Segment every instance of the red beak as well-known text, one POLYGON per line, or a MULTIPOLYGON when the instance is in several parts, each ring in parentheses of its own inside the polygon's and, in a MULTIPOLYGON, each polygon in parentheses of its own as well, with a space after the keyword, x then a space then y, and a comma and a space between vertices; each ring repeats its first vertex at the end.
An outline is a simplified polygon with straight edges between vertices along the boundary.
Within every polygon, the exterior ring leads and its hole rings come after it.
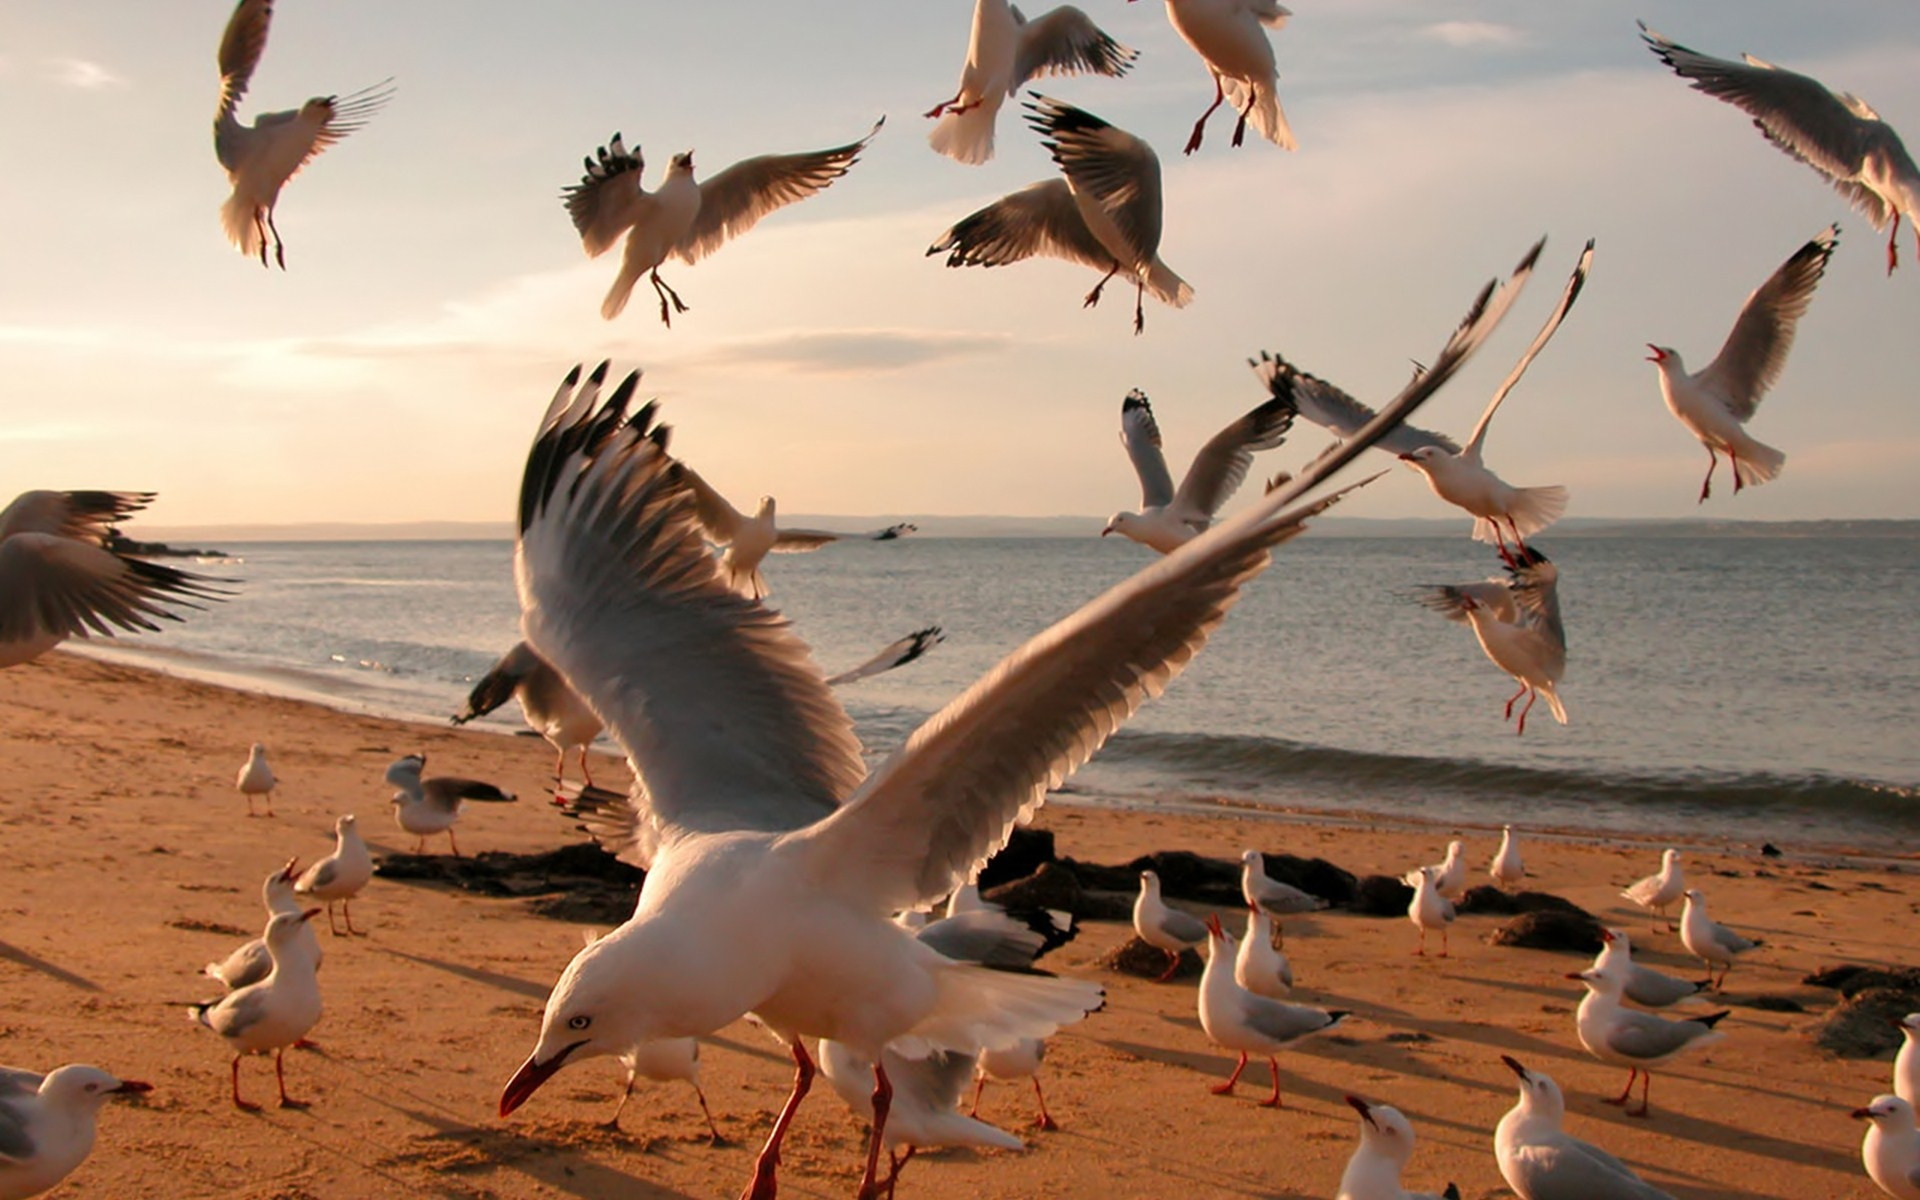
POLYGON ((1874 1115, 1869 1108, 1857 1108, 1851 1112, 1850 1116, 1854 1119, 1870 1119, 1874 1115))
POLYGON ((153 1090, 153 1084, 138 1080, 123 1080, 115 1088, 109 1089, 110 1092, 121 1094, 143 1094, 153 1090))
POLYGON ((515 1073, 504 1087, 499 1104, 499 1116, 506 1117, 527 1101, 536 1090, 561 1069, 571 1054, 587 1042, 583 1039, 564 1048, 545 1064, 538 1063, 531 1055, 515 1073))
POLYGON ((308 921, 325 910, 321 907, 314 907, 306 910, 301 914, 300 919, 302 922, 308 921))
POLYGON ((1652 353, 1647 357, 1647 361, 1658 363, 1663 361, 1667 354, 1659 347, 1649 343, 1648 348, 1652 353))

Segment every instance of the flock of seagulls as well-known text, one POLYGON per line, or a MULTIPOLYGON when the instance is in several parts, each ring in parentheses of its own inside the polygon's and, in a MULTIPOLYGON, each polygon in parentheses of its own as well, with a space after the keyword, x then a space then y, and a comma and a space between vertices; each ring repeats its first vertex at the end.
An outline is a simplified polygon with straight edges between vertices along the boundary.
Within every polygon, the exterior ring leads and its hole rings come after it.
MULTIPOLYGON (((1489 422, 1579 297, 1593 257, 1589 241, 1553 312, 1462 444, 1405 423, 1493 333, 1534 268, 1541 246, 1481 291, 1440 353, 1377 412, 1270 352, 1251 364, 1270 398, 1206 443, 1176 490, 1145 394, 1122 401, 1122 441, 1142 484, 1142 511, 1116 515, 1107 528, 1159 551, 1154 562, 1019 647, 871 768, 833 687, 918 656, 940 636, 927 629, 833 679, 767 597, 766 554, 821 546, 838 535, 779 527, 771 496, 747 516, 674 455, 657 403, 637 404, 638 371, 607 388, 609 365, 569 372, 551 398, 526 461, 514 559, 525 637, 473 691, 463 721, 519 696, 528 722, 555 748, 557 781, 575 751, 600 827, 624 831, 621 855, 649 872, 632 917, 573 956, 546 1002, 536 1043, 498 1099, 506 1117, 567 1066, 605 1055, 650 1078, 697 1081, 698 1040, 750 1013, 791 1052, 796 1078, 743 1195, 773 1200, 785 1135, 818 1070, 872 1123, 858 1196, 891 1196, 916 1148, 1019 1141, 958 1108, 969 1079, 1033 1079, 1041 1128, 1053 1127, 1037 1077, 1048 1037, 1103 1005, 1099 985, 1031 968, 1052 942, 1013 915, 958 900, 1012 829, 1193 659, 1277 550, 1355 485, 1329 491, 1336 474, 1371 447, 1397 455, 1474 520, 1473 537, 1496 547, 1508 578, 1427 588, 1426 604, 1471 626, 1488 658, 1519 684, 1517 732, 1539 697, 1561 723, 1566 644, 1554 565, 1529 541, 1566 511, 1564 487, 1511 487, 1483 461, 1489 422), (1343 439, 1227 519, 1220 508, 1302 416, 1343 439), (604 729, 628 758, 637 782, 626 797, 592 788, 586 748, 604 729), (954 912, 911 931, 895 918, 952 896, 954 912)), ((1134 332, 1144 330, 1144 295, 1184 307, 1195 292, 1158 257, 1163 223, 1160 159, 1145 141, 1074 105, 1035 92, 1022 107, 1061 171, 956 222, 928 250, 954 266, 999 266, 1046 254, 1103 272, 1085 303, 1121 274, 1135 287, 1134 332)), ((828 150, 748 158, 699 183, 690 151, 673 156, 657 190, 645 190, 641 155, 615 133, 562 198, 589 257, 625 245, 601 315, 616 318, 644 275, 666 324, 689 309, 659 268, 697 262, 777 209, 817 194, 849 172, 882 124, 860 139, 828 150)), ((153 499, 146 493, 37 491, 0 510, 0 668, 28 661, 69 637, 143 628, 226 594, 212 581, 114 551, 109 530, 153 499)), ((231 1101, 246 1110, 239 1065, 248 1054, 274 1053, 280 1105, 292 1107, 282 1059, 320 1020, 318 913, 347 909, 373 872, 352 815, 339 817, 335 852, 296 877, 293 862, 264 881, 265 932, 206 971, 229 991, 189 1011, 232 1050, 231 1101)), ((1295 1003, 1278 921, 1321 902, 1271 879, 1252 850, 1244 860, 1246 938, 1165 904, 1153 872, 1143 872, 1134 928, 1177 972, 1183 951, 1207 944, 1196 1004, 1206 1036, 1239 1055, 1227 1092, 1256 1053, 1269 1059, 1272 1107, 1282 1105, 1278 1052, 1352 1015, 1295 1003)), ((1920 171, 1866 103, 1755 59, 1737 64, 1692 52, 1642 27, 1648 47, 1692 86, 1744 109, 1772 142, 1822 173, 1888 235, 1890 273, 1900 217, 1915 218, 1920 171)), ((1722 1013, 1675 1021, 1652 1012, 1717 988, 1753 940, 1713 921, 1670 850, 1660 872, 1623 894, 1661 917, 1681 901, 1680 940, 1709 970, 1704 986, 1639 968, 1619 930, 1585 972, 1575 1034, 1592 1056, 1631 1071, 1619 1102, 1646 1116, 1652 1069, 1716 1041, 1722 1013)), ((390 81, 242 123, 237 113, 268 40, 273 0, 239 0, 220 43, 215 150, 233 185, 221 225, 242 254, 286 268, 274 211, 287 181, 322 151, 369 122, 394 94, 390 81)), ((1798 321, 1837 245, 1837 225, 1801 247, 1747 302, 1717 359, 1690 375, 1673 349, 1651 346, 1667 405, 1743 488, 1774 478, 1785 458, 1743 430, 1783 366, 1798 321)), ((1068 6, 1029 22, 1005 0, 980 0, 956 94, 931 110, 933 149, 966 164, 990 158, 998 109, 1034 79, 1055 74, 1123 75, 1136 57, 1068 6)), ((101 1102, 147 1086, 71 1065, 45 1075, 0 1070, 0 1195, 37 1195, 85 1159, 101 1102)), ((1203 60, 1217 91, 1183 148, 1192 155, 1222 104, 1269 143, 1293 150, 1269 34, 1291 15, 1272 0, 1166 0, 1172 28, 1203 60)), ((1520 1097, 1493 1134, 1499 1170, 1523 1200, 1659 1198, 1612 1154, 1564 1133, 1565 1101, 1555 1081, 1507 1057, 1520 1097)), ((1920 1196, 1920 1134, 1914 1131, 1917 1014, 1907 1018, 1895 1092, 1862 1109, 1866 1171, 1890 1196, 1920 1196)), ((426 775, 423 754, 388 767, 397 824, 420 839, 452 831, 465 801, 513 801, 490 783, 426 775)), ((1362 1125, 1342 1197, 1399 1198, 1415 1135, 1395 1108, 1349 1096, 1362 1125)), ((1442 952, 1468 870, 1457 842, 1442 863, 1414 869, 1409 918, 1442 952)), ((257 743, 235 781, 251 813, 277 783, 257 743)), ((1510 827, 1488 872, 1504 888, 1526 877, 1510 827)))

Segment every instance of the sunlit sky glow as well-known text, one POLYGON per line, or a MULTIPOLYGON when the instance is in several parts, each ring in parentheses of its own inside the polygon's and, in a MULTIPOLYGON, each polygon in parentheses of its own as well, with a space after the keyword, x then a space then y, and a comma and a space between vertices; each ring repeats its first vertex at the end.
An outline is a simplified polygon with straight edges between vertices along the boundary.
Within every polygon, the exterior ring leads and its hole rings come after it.
MULTIPOLYGON (((1754 53, 1859 94, 1920 140, 1920 9, 1909 0, 1593 3, 1303 0, 1275 43, 1299 151, 1227 146, 1228 120, 1191 159, 1177 153, 1212 86, 1153 0, 1082 5, 1142 58, 1128 78, 1044 80, 1041 88, 1143 136, 1161 150, 1168 210, 1162 257, 1197 289, 1186 311, 1148 304, 1146 335, 1129 333, 1130 290, 1083 311, 1091 272, 1052 260, 954 272, 923 251, 949 223, 1055 169, 1012 107, 1002 112, 997 159, 972 169, 933 154, 919 113, 951 94, 964 53, 972 0, 720 5, 588 0, 545 6, 482 0, 282 0, 244 115, 396 78, 394 103, 290 184, 277 210, 290 270, 266 272, 225 245, 215 213, 227 190, 209 137, 226 0, 11 5, 0 23, 0 238, 0 487, 110 487, 158 490, 154 523, 505 520, 532 428, 562 372, 582 359, 644 367, 684 457, 739 503, 771 492, 785 510, 818 513, 1103 514, 1139 500, 1116 436, 1119 398, 1136 385, 1151 395, 1177 472, 1203 439, 1263 397, 1244 360, 1264 347, 1377 402, 1442 342, 1478 285, 1549 234, 1542 273, 1500 335, 1420 421, 1461 435, 1540 322, 1587 236, 1599 242, 1590 290, 1495 423, 1488 458, 1510 482, 1568 484, 1575 516, 1920 517, 1920 253, 1903 230, 1901 271, 1885 278, 1883 240, 1814 174, 1767 145, 1738 111, 1687 89, 1637 39, 1634 17, 1707 54, 1754 53), (619 321, 597 316, 618 255, 587 261, 556 197, 614 129, 645 150, 651 187, 674 151, 692 148, 704 173, 751 154, 826 147, 855 139, 883 112, 888 124, 848 177, 698 264, 664 271, 693 309, 664 330, 644 284, 619 321), (1694 507, 1706 454, 1663 408, 1645 342, 1675 345, 1696 367, 1713 357, 1745 295, 1804 241, 1837 219, 1843 237, 1781 381, 1750 428, 1790 457, 1776 484, 1694 507)), ((1444 516, 1417 476, 1402 471, 1348 503, 1352 516, 1444 516)), ((1324 440, 1303 430, 1257 470, 1295 464, 1324 440)))

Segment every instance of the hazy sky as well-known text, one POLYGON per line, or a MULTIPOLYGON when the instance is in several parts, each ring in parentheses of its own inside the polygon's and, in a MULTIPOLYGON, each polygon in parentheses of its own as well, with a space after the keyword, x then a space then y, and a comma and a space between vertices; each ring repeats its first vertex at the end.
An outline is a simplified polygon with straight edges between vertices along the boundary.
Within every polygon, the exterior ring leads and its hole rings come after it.
MULTIPOLYGON (((742 505, 771 492, 789 512, 1101 515, 1139 500, 1117 437, 1119 398, 1136 385, 1152 396, 1177 474, 1204 437, 1263 398, 1243 360, 1267 347, 1375 402, 1440 345, 1477 287, 1547 233, 1542 273, 1498 337, 1421 419, 1462 435, 1547 311, 1586 237, 1599 241, 1590 289, 1494 425, 1488 459, 1511 483, 1566 483, 1575 516, 1691 515, 1706 454, 1663 408, 1646 341, 1709 361, 1746 294, 1806 239, 1837 219, 1842 242, 1781 380, 1750 428, 1790 457, 1780 481, 1700 510, 1713 517, 1920 517, 1920 255, 1903 229, 1903 269, 1884 277, 1883 240, 1815 175, 1766 144, 1739 111, 1690 90, 1642 46, 1633 18, 1708 54, 1753 53, 1858 93, 1920 140, 1920 6, 1908 0, 1690 2, 1303 0, 1275 42, 1296 154, 1254 139, 1231 151, 1220 115, 1198 155, 1177 153, 1212 85, 1155 0, 1085 6, 1142 59, 1128 78, 1044 80, 1043 89, 1147 138, 1163 155, 1167 220, 1161 255, 1197 292, 1184 312, 1148 303, 1146 335, 1130 334, 1131 291, 1115 284, 1096 310, 1079 304, 1095 275, 1060 261, 951 271, 923 251, 952 221, 1055 170, 1009 107, 993 163, 970 169, 933 154, 921 112, 951 94, 964 54, 972 0, 662 3, 651 0, 282 0, 243 116, 396 77, 390 108, 291 182, 277 211, 291 269, 265 271, 224 244, 216 212, 228 189, 209 137, 227 0, 8 0, 0 25, 0 489, 102 487, 158 490, 152 523, 506 520, 529 438, 557 379, 577 360, 644 366, 683 456, 742 505), (651 187, 672 152, 692 148, 706 174, 752 153, 820 148, 856 139, 883 113, 888 124, 848 177, 697 264, 664 271, 693 309, 663 329, 645 284, 617 322, 597 315, 618 257, 586 260, 556 196, 615 129, 646 152, 651 187)), ((1418 477, 1404 470, 1348 503, 1351 515, 1445 515, 1418 477)), ((1305 428, 1255 469, 1295 464, 1325 440, 1305 428)))

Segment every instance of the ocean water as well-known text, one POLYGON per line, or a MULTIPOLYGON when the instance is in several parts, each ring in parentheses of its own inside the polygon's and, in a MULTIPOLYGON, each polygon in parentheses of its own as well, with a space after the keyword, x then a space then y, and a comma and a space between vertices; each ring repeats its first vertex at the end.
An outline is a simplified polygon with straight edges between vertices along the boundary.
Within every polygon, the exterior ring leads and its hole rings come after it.
MULTIPOLYGON (((1123 729, 1070 786, 1132 801, 1345 809, 1466 822, 1608 831, 1664 831, 1723 840, 1870 844, 1892 853, 1920 851, 1920 538, 1892 537, 1573 537, 1542 543, 1559 567, 1570 659, 1562 691, 1572 722, 1563 728, 1538 704, 1522 738, 1500 716, 1512 684, 1483 657, 1471 633, 1412 602, 1416 585, 1483 578, 1498 565, 1484 548, 1456 539, 1308 536, 1284 546, 1188 671, 1123 729)), ((240 579, 234 599, 157 635, 112 642, 117 656, 358 709, 443 721, 518 632, 509 542, 243 543, 203 570, 240 579)), ((774 597, 829 672, 842 670, 919 626, 942 624, 948 640, 920 663, 840 690, 870 752, 883 753, 1021 642, 1150 561, 1150 552, 1114 537, 1071 539, 912 539, 841 543, 812 554, 769 559, 774 597)), ((521 727, 515 704, 489 719, 501 730, 521 727)))

